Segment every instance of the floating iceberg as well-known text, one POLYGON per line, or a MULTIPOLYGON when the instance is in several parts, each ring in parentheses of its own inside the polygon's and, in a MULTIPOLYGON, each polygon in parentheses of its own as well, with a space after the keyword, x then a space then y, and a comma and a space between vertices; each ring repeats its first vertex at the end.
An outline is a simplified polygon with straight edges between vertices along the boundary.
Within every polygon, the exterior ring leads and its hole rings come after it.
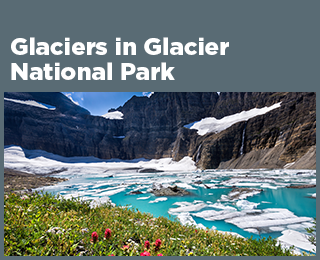
POLYGON ((278 242, 279 240, 281 244, 285 243, 284 244, 294 245, 294 246, 311 252, 315 252, 317 248, 308 241, 308 236, 299 232, 292 230, 284 230, 286 231, 282 231, 282 233, 283 235, 277 238, 278 242))
POLYGON ((200 229, 206 229, 206 227, 202 224, 201 223, 199 224, 196 223, 190 214, 191 213, 185 212, 178 214, 178 216, 177 217, 182 225, 191 225, 195 226, 200 229))

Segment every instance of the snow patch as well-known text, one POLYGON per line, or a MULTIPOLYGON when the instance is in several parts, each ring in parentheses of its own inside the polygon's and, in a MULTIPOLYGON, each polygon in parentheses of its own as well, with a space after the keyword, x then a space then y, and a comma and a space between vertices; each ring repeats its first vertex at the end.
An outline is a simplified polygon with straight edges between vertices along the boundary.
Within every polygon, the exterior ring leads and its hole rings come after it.
POLYGON ((294 164, 296 163, 294 162, 290 163, 287 163, 286 166, 285 164, 283 168, 287 168, 293 165, 294 164))
POLYGON ((109 112, 101 116, 107 119, 109 119, 122 120, 123 118, 123 113, 119 111, 115 111, 113 112, 109 112))
POLYGON ((153 92, 142 92, 143 96, 147 96, 149 98, 155 93, 153 92))
POLYGON ((218 119, 217 119, 213 117, 209 117, 205 118, 200 121, 185 125, 186 128, 198 130, 198 135, 204 135, 208 133, 218 133, 228 128, 234 124, 239 122, 246 121, 256 116, 265 114, 268 112, 281 106, 281 102, 279 102, 269 107, 259 108, 254 108, 250 110, 223 117, 224 118, 218 119))
POLYGON ((54 110, 57 109, 53 106, 43 103, 38 102, 33 100, 21 100, 6 98, 3 99, 5 100, 26 105, 32 106, 44 109, 50 110, 54 110))
MULTIPOLYGON (((46 174, 55 171, 62 171, 62 175, 98 174, 100 176, 109 176, 111 171, 117 171, 135 168, 144 169, 152 169, 171 172, 194 171, 196 168, 195 164, 191 157, 185 157, 178 162, 175 161, 171 158, 167 158, 148 160, 143 158, 131 160, 124 160, 116 159, 104 160, 92 156, 88 157, 65 157, 40 150, 32 150, 24 149, 18 146, 4 146, 4 167, 7 168, 13 169, 35 174, 46 174)), ((160 182, 165 183, 164 178, 160 182)), ((133 174, 136 175, 136 169, 133 174)), ((126 174, 122 174, 123 177, 126 174)))

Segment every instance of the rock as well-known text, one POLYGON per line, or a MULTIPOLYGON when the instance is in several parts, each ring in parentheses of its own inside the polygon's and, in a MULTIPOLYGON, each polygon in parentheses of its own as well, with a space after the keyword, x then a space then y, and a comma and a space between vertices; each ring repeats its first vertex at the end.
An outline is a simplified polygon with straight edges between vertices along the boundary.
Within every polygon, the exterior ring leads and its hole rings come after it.
POLYGON ((250 188, 240 188, 236 187, 231 190, 231 191, 228 195, 228 196, 231 200, 244 199, 248 197, 253 195, 258 194, 262 191, 263 191, 262 189, 250 188))
POLYGON ((59 182, 62 182, 67 180, 67 179, 51 177, 45 177, 20 171, 14 170, 15 169, 4 168, 4 192, 13 192, 18 193, 22 195, 24 194, 28 194, 32 193, 32 189, 34 189, 39 187, 53 185, 59 182))
MULTIPOLYGON (((150 98, 146 97, 133 97, 122 106, 114 110, 122 112, 124 116, 122 120, 114 120, 96 116, 91 116, 88 111, 76 105, 61 93, 53 93, 45 92, 41 93, 5 92, 4 97, 8 99, 33 100, 55 106, 56 110, 49 110, 4 100, 4 145, 18 145, 27 149, 39 149, 64 156, 93 156, 104 159, 118 158, 123 159, 133 159, 137 158, 156 159, 164 157, 168 157, 179 160, 186 156, 191 156, 199 168, 203 169, 226 168, 282 168, 291 162, 290 169, 316 168, 316 93, 309 92, 223 92, 219 95, 215 92, 194 93, 190 92, 161 92, 153 94, 150 98), (218 119, 243 111, 272 105, 281 101, 281 107, 259 116, 252 118, 246 122, 239 122, 217 134, 209 133, 200 137, 195 130, 188 129, 183 126, 198 121, 205 117, 214 117, 218 119), (124 136, 125 138, 114 138, 114 136, 124 136)), ((140 169, 140 172, 156 172, 152 169, 140 169)))
POLYGON ((136 191, 131 191, 129 194, 131 195, 142 194, 142 192, 138 190, 136 191))
POLYGON ((159 170, 151 168, 147 168, 143 169, 137 171, 140 173, 151 173, 164 172, 161 170, 159 170))
POLYGON ((105 176, 104 178, 113 178, 115 176, 111 175, 107 175, 109 176, 105 176))
POLYGON ((295 185, 291 184, 290 186, 287 186, 287 188, 300 189, 309 188, 313 188, 317 186, 315 185, 311 185, 313 184, 307 185, 295 185))
POLYGON ((183 189, 176 186, 176 185, 174 186, 170 186, 165 188, 161 186, 161 188, 157 189, 152 189, 151 193, 152 192, 155 196, 180 196, 191 195, 191 193, 183 189))

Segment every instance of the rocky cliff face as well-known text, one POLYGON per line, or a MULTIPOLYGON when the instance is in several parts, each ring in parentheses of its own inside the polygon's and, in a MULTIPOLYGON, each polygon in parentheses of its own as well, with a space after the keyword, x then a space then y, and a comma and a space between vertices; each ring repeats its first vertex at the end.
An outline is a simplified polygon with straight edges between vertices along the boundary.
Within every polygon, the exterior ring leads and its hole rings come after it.
POLYGON ((144 157, 149 158, 171 157, 178 161, 185 156, 192 156, 199 168, 280 168, 289 163, 297 162, 290 167, 315 168, 316 120, 316 98, 315 93, 260 93, 234 92, 218 94, 214 92, 194 93, 155 93, 150 98, 144 97, 134 97, 117 109, 124 114, 124 120, 112 120, 90 115, 88 111, 76 105, 63 95, 59 93, 31 93, 4 93, 5 98, 24 100, 33 100, 55 106, 56 110, 49 110, 13 102, 5 99, 4 104, 4 137, 5 145, 16 144, 28 149, 40 149, 65 156, 94 156, 106 159, 112 158, 129 159, 144 157), (254 108, 259 108, 272 105, 281 101, 281 107, 263 115, 252 118, 245 122, 239 122, 217 134, 209 133, 202 136, 198 135, 196 130, 186 129, 184 125, 200 120, 205 117, 210 117, 220 118, 254 108), (304 164, 301 160, 306 155, 310 165, 304 164), (125 138, 113 138, 116 136, 125 136, 125 138))

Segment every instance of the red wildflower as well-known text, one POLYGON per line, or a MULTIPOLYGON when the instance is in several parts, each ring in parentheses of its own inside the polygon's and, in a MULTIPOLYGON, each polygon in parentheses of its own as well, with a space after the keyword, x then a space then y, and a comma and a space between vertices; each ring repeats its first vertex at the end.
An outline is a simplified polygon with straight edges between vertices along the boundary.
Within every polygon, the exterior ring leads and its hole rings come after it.
POLYGON ((111 256, 116 256, 114 254, 110 254, 112 255, 108 255, 111 256))
POLYGON ((160 239, 157 239, 155 242, 155 249, 158 250, 160 248, 161 244, 162 243, 160 239))
POLYGON ((145 248, 149 249, 150 247, 150 243, 147 239, 144 244, 145 248))
POLYGON ((196 234, 198 231, 199 230, 195 230, 196 234))
POLYGON ((150 253, 148 251, 144 251, 144 252, 139 255, 141 256, 150 256, 150 253))
POLYGON ((107 239, 111 237, 111 231, 108 227, 105 231, 104 237, 107 239))
POLYGON ((130 246, 129 245, 125 245, 120 249, 125 250, 126 250, 130 248, 130 246))
POLYGON ((91 241, 95 243, 96 242, 98 241, 98 236, 97 232, 92 232, 91 237, 91 241))
POLYGON ((160 252, 157 256, 163 256, 160 252))

